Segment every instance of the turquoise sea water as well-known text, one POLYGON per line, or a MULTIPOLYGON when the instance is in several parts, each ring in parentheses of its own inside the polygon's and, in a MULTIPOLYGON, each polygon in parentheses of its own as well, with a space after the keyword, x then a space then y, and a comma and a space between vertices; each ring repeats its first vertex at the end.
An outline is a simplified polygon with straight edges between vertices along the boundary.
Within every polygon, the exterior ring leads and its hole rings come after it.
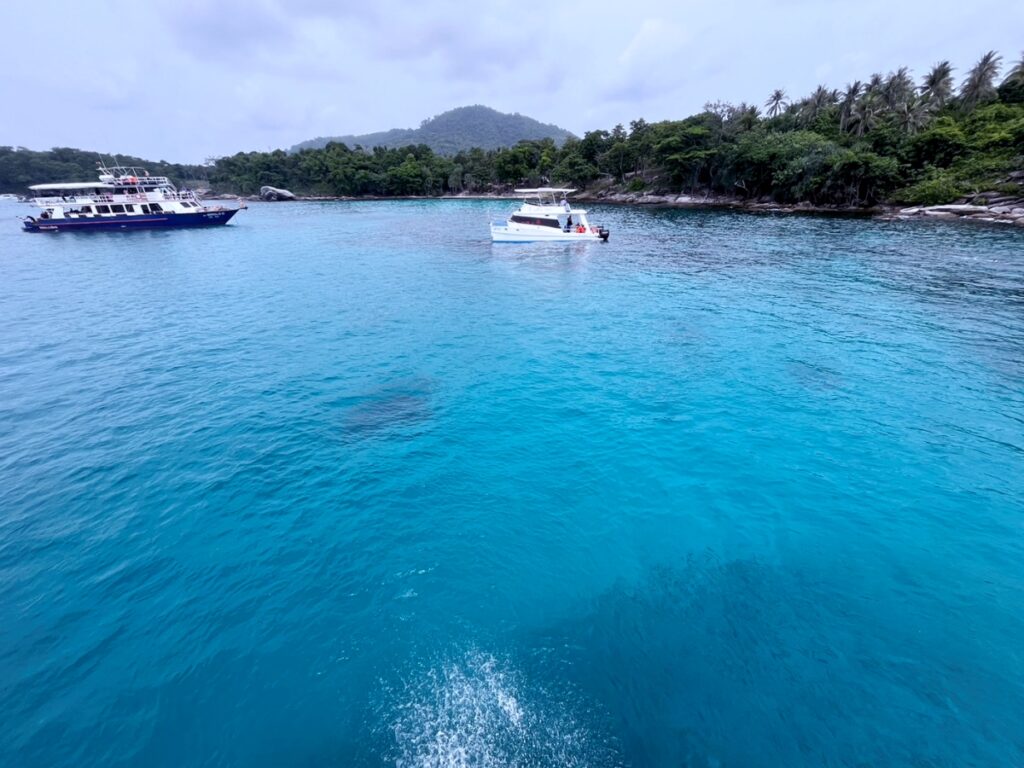
POLYGON ((219 231, 22 235, 5 205, 0 252, 0 765, 101 766, 1005 766, 1024 764, 1024 232, 1019 229, 599 208, 613 235, 606 246, 491 246, 486 223, 510 208, 503 202, 431 201, 256 205, 219 231))

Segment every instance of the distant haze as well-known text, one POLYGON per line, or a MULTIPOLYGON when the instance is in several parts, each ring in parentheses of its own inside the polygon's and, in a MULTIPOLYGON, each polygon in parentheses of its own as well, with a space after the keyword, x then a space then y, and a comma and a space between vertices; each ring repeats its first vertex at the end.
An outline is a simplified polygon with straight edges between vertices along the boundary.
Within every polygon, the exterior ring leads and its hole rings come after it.
POLYGON ((287 148, 312 137, 367 133, 406 126, 459 105, 483 104, 561 126, 578 135, 642 117, 650 121, 686 117, 714 99, 762 104, 774 87, 802 97, 820 83, 834 87, 906 65, 918 76, 939 59, 952 60, 958 81, 983 52, 993 48, 1010 60, 1021 56, 1024 3, 1004 3, 987 10, 966 2, 866 0, 845 4, 798 0, 647 3, 635 6, 599 0, 545 4, 542 15, 518 2, 503 1, 476 5, 440 0, 418 6, 393 0, 359 4, 320 0, 179 0, 169 3, 51 1, 34 5, 0 3, 0 19, 6 32, 4 64, 0 71, 0 98, 5 104, 0 143, 40 149, 69 146, 186 162, 252 149, 287 148))

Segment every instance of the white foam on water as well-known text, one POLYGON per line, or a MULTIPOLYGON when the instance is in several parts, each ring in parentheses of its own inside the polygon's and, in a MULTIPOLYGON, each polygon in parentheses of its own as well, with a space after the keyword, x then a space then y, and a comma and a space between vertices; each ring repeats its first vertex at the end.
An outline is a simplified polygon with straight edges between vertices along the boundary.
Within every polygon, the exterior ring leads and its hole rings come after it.
POLYGON ((523 695, 527 690, 519 675, 508 665, 500 663, 494 656, 472 650, 462 658, 442 664, 407 684, 395 708, 391 728, 395 741, 395 765, 400 768, 517 768, 531 766, 556 766, 570 768, 610 764, 608 757, 558 704, 548 702, 539 690, 523 695))

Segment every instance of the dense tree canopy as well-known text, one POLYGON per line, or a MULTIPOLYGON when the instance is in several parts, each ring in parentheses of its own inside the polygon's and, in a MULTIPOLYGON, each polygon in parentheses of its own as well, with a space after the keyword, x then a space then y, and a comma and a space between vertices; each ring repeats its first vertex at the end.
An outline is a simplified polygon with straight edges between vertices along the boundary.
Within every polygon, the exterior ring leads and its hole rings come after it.
MULTIPOLYGON (((29 185, 69 181, 97 181, 97 163, 102 159, 108 164, 115 162, 108 156, 102 158, 98 153, 69 148, 55 148, 48 151, 38 152, 19 147, 0 146, 0 192, 24 192, 29 185)), ((155 162, 127 156, 117 156, 117 164, 147 168, 153 175, 166 175, 179 184, 185 184, 206 178, 207 169, 202 166, 175 164, 164 161, 155 162)))
MULTIPOLYGON (((1024 167, 1024 57, 999 78, 1001 57, 989 51, 965 75, 958 89, 950 62, 939 62, 917 82, 905 67, 887 75, 877 73, 837 91, 821 84, 806 99, 791 98, 779 88, 767 97, 765 114, 751 104, 708 103, 702 112, 682 120, 648 123, 641 119, 568 139, 560 147, 550 138, 521 141, 508 149, 464 149, 453 155, 440 155, 424 144, 394 148, 351 146, 337 142, 293 153, 283 151, 242 153, 219 159, 209 171, 209 181, 220 191, 254 195, 262 185, 285 187, 299 194, 334 196, 409 196, 491 191, 521 185, 565 183, 580 187, 600 183, 639 192, 712 194, 787 202, 807 201, 821 205, 866 206, 879 202, 938 203, 981 191, 1020 192, 1020 185, 1009 176, 1024 167)), ((63 148, 42 154, 0 147, 0 189, 11 189, 46 180, 92 178, 95 156, 63 148)), ((156 164, 156 169, 179 179, 201 173, 202 169, 156 164)))

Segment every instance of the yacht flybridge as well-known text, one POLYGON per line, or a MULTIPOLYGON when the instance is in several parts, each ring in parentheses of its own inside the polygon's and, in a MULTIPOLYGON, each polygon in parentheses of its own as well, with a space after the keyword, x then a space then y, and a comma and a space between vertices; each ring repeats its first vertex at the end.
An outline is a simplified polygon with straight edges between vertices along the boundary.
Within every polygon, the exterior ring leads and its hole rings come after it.
POLYGON ((572 207, 566 197, 577 190, 568 188, 543 187, 527 189, 515 189, 516 193, 524 196, 524 201, 519 209, 503 222, 491 223, 492 242, 523 242, 554 241, 565 242, 608 241, 609 229, 591 224, 585 210, 572 207))
POLYGON ((33 197, 30 202, 43 210, 38 216, 28 216, 23 219, 24 230, 31 232, 80 231, 196 227, 226 224, 244 204, 236 208, 202 205, 191 190, 178 191, 167 177, 150 175, 143 169, 115 166, 109 168, 100 164, 99 182, 41 184, 31 186, 33 197))

